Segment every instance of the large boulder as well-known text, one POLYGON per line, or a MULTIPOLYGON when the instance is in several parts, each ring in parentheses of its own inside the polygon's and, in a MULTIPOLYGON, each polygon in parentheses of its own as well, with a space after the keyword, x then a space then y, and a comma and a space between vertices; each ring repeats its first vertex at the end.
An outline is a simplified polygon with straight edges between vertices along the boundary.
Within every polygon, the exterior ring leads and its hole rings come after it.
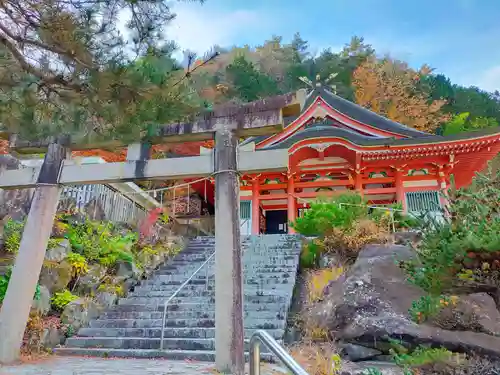
POLYGON ((80 298, 76 300, 71 302, 65 307, 61 316, 61 322, 64 324, 70 324, 76 333, 81 327, 85 326, 93 319, 97 318, 101 312, 102 308, 98 303, 89 298, 80 298))
POLYGON ((71 251, 71 247, 70 243, 68 239, 62 239, 60 240, 59 240, 56 246, 52 248, 46 250, 45 259, 46 260, 52 262, 60 262, 66 258, 67 256, 71 251))
POLYGON ((58 291, 64 290, 73 278, 72 267, 67 261, 63 261, 55 265, 45 266, 43 267, 41 272, 39 281, 40 285, 47 287, 47 288, 51 294, 58 291))
POLYGON ((51 305, 51 294, 49 290, 46 286, 42 285, 40 287, 40 294, 38 299, 34 299, 32 305, 32 310, 39 314, 44 315, 45 315, 50 311, 51 305))
POLYGON ((46 348, 54 348, 64 343, 65 337, 63 331, 57 327, 53 326, 44 329, 42 334, 41 337, 41 345, 46 348))
POLYGON ((80 277, 78 284, 77 289, 80 293, 87 294, 95 293, 100 285, 102 279, 106 276, 107 268, 104 266, 97 263, 90 266, 88 272, 84 275, 80 277))
POLYGON ((123 280, 131 278, 135 278, 136 279, 140 278, 140 277, 142 273, 140 269, 132 262, 122 261, 118 261, 116 265, 117 269, 116 276, 123 279, 123 280))
POLYGON ((458 331, 470 331, 481 332, 495 336, 500 336, 500 313, 497 309, 494 299, 486 293, 476 293, 471 295, 460 296, 456 304, 447 307, 442 309, 437 316, 432 319, 432 324, 444 329, 448 329, 458 331))
POLYGON ((154 254, 143 252, 138 254, 137 258, 144 270, 144 272, 147 276, 151 274, 157 267, 165 262, 165 254, 163 253, 158 254, 154 254))
MULTIPOLYGON (((361 251, 355 263, 345 276, 329 285, 326 297, 310 311, 310 318, 318 325, 329 330, 332 336, 344 342, 351 343, 387 352, 388 346, 388 338, 403 340, 410 345, 430 344, 445 347, 453 351, 464 351, 496 356, 500 356, 500 338, 480 332, 444 330, 427 324, 418 325, 411 320, 408 312, 413 301, 425 295, 424 291, 408 283, 403 272, 397 264, 397 260, 407 260, 415 257, 415 253, 409 247, 394 245, 383 246, 371 245, 361 251)), ((487 319, 483 318, 486 326, 487 319)))

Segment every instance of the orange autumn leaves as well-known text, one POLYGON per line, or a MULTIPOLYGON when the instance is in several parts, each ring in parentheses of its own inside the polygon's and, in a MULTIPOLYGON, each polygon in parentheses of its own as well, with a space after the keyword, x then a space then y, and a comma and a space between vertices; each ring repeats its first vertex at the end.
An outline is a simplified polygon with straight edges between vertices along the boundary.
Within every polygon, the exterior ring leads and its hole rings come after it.
MULTIPOLYGON (((180 144, 166 145, 159 144, 153 146, 153 159, 156 154, 162 155, 161 154, 169 151, 181 155, 198 155, 200 151, 200 147, 213 148, 214 144, 213 140, 190 142, 180 144)), ((75 151, 72 154, 73 157, 100 157, 107 162, 120 162, 126 160, 126 149, 122 148, 115 151, 110 151, 98 149, 94 149, 75 151)), ((0 140, 0 154, 7 154, 9 150, 8 147, 8 141, 4 140, 0 140)))
POLYGON ((0 154, 7 154, 8 152, 8 141, 4 140, 0 140, 0 154))
POLYGON ((431 73, 431 69, 425 65, 417 71, 412 69, 405 63, 387 58, 380 60, 372 58, 366 61, 355 70, 353 76, 353 85, 355 89, 355 99, 358 104, 392 120, 425 132, 434 133, 438 126, 449 119, 449 115, 442 113, 441 108, 446 104, 446 100, 438 100, 430 101, 423 88, 419 86, 421 78, 431 73))

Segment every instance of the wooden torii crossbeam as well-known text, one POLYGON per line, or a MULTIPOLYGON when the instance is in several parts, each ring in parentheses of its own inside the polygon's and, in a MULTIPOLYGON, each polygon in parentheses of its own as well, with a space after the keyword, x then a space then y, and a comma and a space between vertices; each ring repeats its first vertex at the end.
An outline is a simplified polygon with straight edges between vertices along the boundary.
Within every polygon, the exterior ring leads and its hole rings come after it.
POLYGON ((18 359, 23 336, 50 235, 63 184, 79 184, 104 183, 142 179, 170 179, 215 174, 216 268, 216 364, 219 371, 244 375, 244 340, 241 251, 239 219, 239 190, 238 167, 248 171, 286 168, 288 157, 278 150, 271 155, 258 152, 249 152, 237 159, 238 137, 273 133, 283 126, 283 115, 299 114, 304 102, 304 92, 300 91, 239 106, 233 105, 220 106, 189 124, 173 124, 160 127, 157 133, 148 139, 148 144, 135 144, 128 147, 127 162, 90 165, 77 165, 65 159, 69 151, 90 148, 126 146, 117 141, 89 145, 72 143, 69 137, 62 137, 35 142, 22 141, 10 136, 11 149, 19 153, 31 153, 46 152, 42 167, 0 172, 0 188, 21 188, 36 187, 11 279, 0 314, 0 363, 10 363, 18 359), (213 155, 170 159, 149 160, 151 144, 189 141, 214 138, 215 132, 215 150, 213 155))

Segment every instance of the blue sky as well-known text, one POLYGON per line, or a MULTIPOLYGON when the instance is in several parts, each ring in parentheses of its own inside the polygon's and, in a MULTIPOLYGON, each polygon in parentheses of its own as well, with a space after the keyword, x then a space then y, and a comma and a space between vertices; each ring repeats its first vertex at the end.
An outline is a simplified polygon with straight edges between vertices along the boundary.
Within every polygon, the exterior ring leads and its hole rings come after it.
POLYGON ((282 35, 287 42, 297 30, 310 44, 313 51, 319 51, 324 48, 340 49, 354 35, 362 36, 381 54, 388 53, 393 56, 407 61, 415 67, 425 63, 450 77, 453 82, 465 85, 473 85, 492 91, 500 88, 500 0, 322 0, 316 1, 294 0, 207 0, 203 6, 198 3, 174 3, 173 10, 179 15, 168 31, 168 35, 178 41, 182 48, 188 48, 202 53, 216 43, 223 46, 248 44, 253 45, 261 43, 272 35, 282 35))

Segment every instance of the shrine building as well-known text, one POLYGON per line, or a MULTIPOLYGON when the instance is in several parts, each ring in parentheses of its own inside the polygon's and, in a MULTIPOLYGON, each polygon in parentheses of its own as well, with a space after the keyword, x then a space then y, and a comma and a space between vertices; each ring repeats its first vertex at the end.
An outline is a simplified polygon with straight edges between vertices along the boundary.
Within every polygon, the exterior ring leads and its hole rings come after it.
MULTIPOLYGON (((500 128, 448 136, 441 136, 421 132, 383 117, 367 109, 340 97, 317 82, 307 94, 299 116, 284 117, 284 128, 271 136, 258 136, 245 139, 239 144, 239 152, 267 150, 288 150, 288 163, 279 171, 263 171, 256 175, 241 175, 240 202, 241 234, 276 233, 294 232, 287 224, 294 220, 309 203, 321 196, 327 196, 348 190, 358 191, 370 204, 381 205, 399 202, 405 211, 417 212, 432 211, 439 212, 445 201, 445 194, 440 194, 450 186, 450 179, 453 173, 455 185, 459 188, 469 185, 476 172, 483 170, 489 161, 500 152, 500 128)), ((193 192, 197 192, 198 200, 213 204, 214 192, 213 181, 192 184, 193 192)), ((191 150, 188 155, 210 153, 209 143, 198 152, 191 150)), ((186 204, 180 204, 176 213, 182 216, 182 207, 186 208, 186 204)), ((177 197, 185 202, 187 197, 177 197)), ((197 201, 190 198, 193 205, 197 201)), ((198 212, 203 204, 198 204, 198 212)))

